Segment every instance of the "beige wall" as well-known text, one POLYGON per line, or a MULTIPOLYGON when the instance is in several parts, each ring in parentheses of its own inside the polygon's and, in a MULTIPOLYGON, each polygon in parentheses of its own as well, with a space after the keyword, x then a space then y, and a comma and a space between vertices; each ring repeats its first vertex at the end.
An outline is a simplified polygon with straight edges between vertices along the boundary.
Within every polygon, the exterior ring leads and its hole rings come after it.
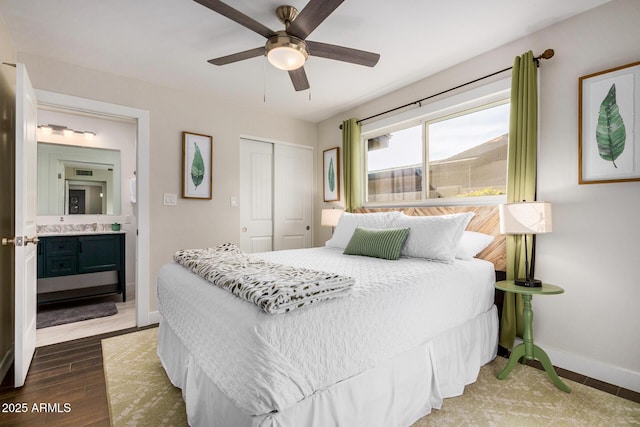
MULTIPOLYGON (((578 185, 577 159, 578 135, 578 80, 581 76, 639 60, 640 32, 640 1, 624 0, 609 3, 466 62, 369 103, 335 116, 318 125, 318 153, 341 142, 339 124, 348 117, 366 117, 438 92, 511 65, 514 57, 531 49, 538 55, 547 48, 554 48, 557 56, 542 63, 540 70, 540 130, 538 199, 553 202, 554 232, 539 237, 535 275, 547 282, 562 286, 566 291, 563 295, 534 298, 534 333, 536 342, 548 351, 554 364, 632 389, 640 390, 640 311, 636 305, 640 298, 640 276, 637 269, 640 256, 640 223, 637 218, 640 207, 640 182, 590 185, 578 185)), ((317 244, 327 239, 331 231, 321 230, 316 239, 317 244)), ((319 186, 318 209, 324 205, 319 186)))
POLYGON ((239 243, 239 207, 230 207, 230 196, 239 196, 239 138, 244 135, 311 146, 316 144, 316 125, 300 121, 243 108, 200 94, 188 93, 110 74, 78 67, 19 52, 18 60, 26 63, 34 88, 142 109, 150 111, 150 235, 150 311, 156 311, 156 275, 160 267, 170 261, 174 252, 181 248, 205 247, 225 242, 239 243), (182 130, 213 136, 213 201, 180 199, 181 182, 182 130), (163 193, 178 194, 178 206, 163 206, 163 193))

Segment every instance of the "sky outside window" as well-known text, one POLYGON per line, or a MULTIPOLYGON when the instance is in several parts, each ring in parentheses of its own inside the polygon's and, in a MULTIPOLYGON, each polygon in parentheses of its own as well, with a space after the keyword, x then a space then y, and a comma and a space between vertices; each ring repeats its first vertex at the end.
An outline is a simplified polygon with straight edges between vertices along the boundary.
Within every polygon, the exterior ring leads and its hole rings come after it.
MULTIPOLYGON (((497 106, 434 123, 428 124, 430 161, 440 161, 484 143, 497 137, 508 133, 510 104, 506 103, 497 106)), ((418 125, 407 129, 390 133, 389 147, 368 152, 368 172, 417 165, 422 165, 422 126, 418 125)))
POLYGON ((440 161, 477 146, 508 133, 510 104, 508 103, 430 124, 428 128, 429 134, 429 161, 440 161))
POLYGON ((375 171, 412 165, 420 165, 422 162, 422 125, 413 127, 390 133, 389 147, 375 150, 368 152, 368 171, 375 171))

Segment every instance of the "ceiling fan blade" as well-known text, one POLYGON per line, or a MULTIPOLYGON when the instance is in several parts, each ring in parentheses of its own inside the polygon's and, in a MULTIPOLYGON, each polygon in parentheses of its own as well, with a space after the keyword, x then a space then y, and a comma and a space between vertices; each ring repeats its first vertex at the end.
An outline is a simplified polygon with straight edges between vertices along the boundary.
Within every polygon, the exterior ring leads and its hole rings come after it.
POLYGON ((297 68, 299 69, 288 71, 288 72, 292 82, 295 90, 298 91, 309 89, 310 87, 306 74, 304 67, 297 68))
POLYGON ((329 16, 344 0, 311 0, 303 9, 293 21, 286 30, 287 33, 304 40, 313 30, 329 16))
POLYGON ((221 57, 208 60, 209 63, 220 66, 256 57, 265 55, 265 47, 259 47, 252 49, 221 57))
POLYGON ((193 0, 198 3, 228 18, 253 31, 267 38, 274 36, 276 33, 262 24, 222 2, 218 0, 193 0))
POLYGON ((309 48, 309 55, 316 56, 346 62, 372 67, 376 65, 380 57, 380 54, 325 43, 310 41, 306 41, 306 43, 309 48))

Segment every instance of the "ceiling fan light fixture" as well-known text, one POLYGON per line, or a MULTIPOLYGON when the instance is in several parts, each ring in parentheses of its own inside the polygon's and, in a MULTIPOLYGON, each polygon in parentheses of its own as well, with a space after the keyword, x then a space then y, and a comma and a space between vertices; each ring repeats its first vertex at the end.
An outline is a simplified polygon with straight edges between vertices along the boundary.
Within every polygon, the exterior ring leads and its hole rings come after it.
POLYGON ((268 39, 266 47, 267 58, 272 65, 279 69, 288 71, 295 70, 303 66, 308 57, 308 53, 306 43, 302 40, 295 37, 284 34, 279 34, 268 39))

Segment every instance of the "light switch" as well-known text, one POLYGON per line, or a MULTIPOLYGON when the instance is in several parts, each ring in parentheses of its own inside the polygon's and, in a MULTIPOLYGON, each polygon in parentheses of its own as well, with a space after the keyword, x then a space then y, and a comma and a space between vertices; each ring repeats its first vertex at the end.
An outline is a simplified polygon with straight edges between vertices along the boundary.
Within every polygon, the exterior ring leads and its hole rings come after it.
POLYGON ((231 196, 230 201, 231 208, 232 207, 237 207, 238 205, 238 200, 237 196, 231 196))
POLYGON ((163 196, 163 204, 166 206, 176 206, 177 204, 177 195, 172 193, 164 193, 163 196))

